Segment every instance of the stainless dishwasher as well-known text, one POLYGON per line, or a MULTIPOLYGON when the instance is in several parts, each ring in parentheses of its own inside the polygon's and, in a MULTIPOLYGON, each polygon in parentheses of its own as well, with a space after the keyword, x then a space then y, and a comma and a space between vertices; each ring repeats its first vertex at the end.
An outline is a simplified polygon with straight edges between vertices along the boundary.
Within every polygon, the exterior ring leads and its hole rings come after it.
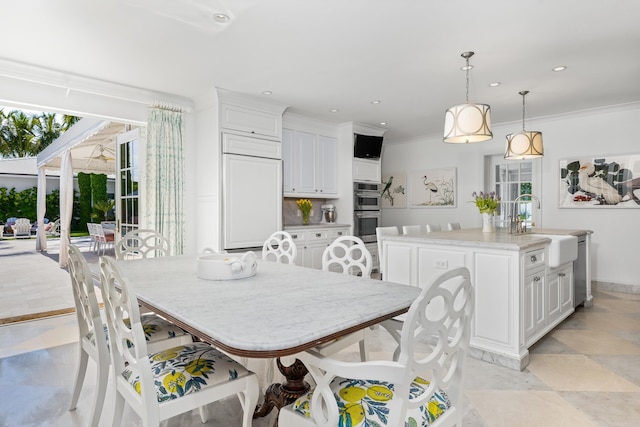
POLYGON ((574 308, 582 304, 586 301, 587 294, 586 283, 587 278, 586 239, 586 235, 578 236, 578 251, 577 258, 574 262, 573 266, 574 286, 574 308))

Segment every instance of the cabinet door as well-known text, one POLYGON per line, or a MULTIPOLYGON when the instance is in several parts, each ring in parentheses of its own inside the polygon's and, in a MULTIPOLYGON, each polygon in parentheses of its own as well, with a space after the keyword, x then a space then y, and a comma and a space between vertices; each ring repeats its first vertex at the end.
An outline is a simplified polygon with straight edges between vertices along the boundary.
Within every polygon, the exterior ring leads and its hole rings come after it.
POLYGON ((560 295, 561 313, 566 313, 574 308, 574 282, 575 278, 573 276, 573 265, 569 264, 568 266, 561 270, 558 274, 559 281, 560 295))
POLYGON ((550 323, 560 316, 561 312, 561 293, 559 272, 549 274, 546 278, 546 314, 547 316, 546 323, 550 323))
POLYGON ((334 138, 318 135, 316 142, 316 192, 326 195, 335 195, 338 193, 337 182, 337 140, 334 138))
POLYGON ((532 272, 525 276, 523 287, 523 322, 525 342, 528 342, 529 338, 535 334, 539 329, 543 327, 545 322, 544 307, 544 291, 545 273, 543 269, 538 271, 532 272))
POLYGON ((284 193, 292 193, 294 190, 294 175, 293 171, 294 151, 294 145, 293 140, 294 136, 294 132, 288 129, 283 129, 282 134, 282 149, 283 171, 283 189, 284 193))
POLYGON ((282 120, 282 116, 278 114, 223 102, 220 106, 220 127, 225 129, 234 130, 259 135, 280 139, 282 120))
POLYGON ((313 243, 308 245, 309 254, 310 262, 310 267, 317 269, 322 269, 322 256, 325 249, 330 245, 326 241, 325 242, 313 243))
POLYGON ((298 193, 315 193, 316 185, 315 157, 316 143, 316 135, 304 132, 295 131, 294 138, 294 146, 293 157, 294 161, 293 178, 293 192, 298 193))

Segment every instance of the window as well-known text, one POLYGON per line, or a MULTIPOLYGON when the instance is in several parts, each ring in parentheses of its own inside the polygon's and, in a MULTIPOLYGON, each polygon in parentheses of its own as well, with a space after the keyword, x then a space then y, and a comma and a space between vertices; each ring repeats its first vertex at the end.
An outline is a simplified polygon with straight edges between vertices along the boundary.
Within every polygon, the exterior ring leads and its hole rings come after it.
MULTIPOLYGON (((508 226, 508 222, 514 214, 514 203, 517 197, 523 194, 532 194, 538 196, 540 189, 540 161, 532 160, 505 160, 501 154, 487 158, 487 188, 493 188, 501 200, 497 214, 499 220, 504 226, 508 226)), ((515 215, 529 224, 535 224, 538 219, 538 209, 533 209, 533 200, 529 197, 523 197, 519 201, 515 215)))

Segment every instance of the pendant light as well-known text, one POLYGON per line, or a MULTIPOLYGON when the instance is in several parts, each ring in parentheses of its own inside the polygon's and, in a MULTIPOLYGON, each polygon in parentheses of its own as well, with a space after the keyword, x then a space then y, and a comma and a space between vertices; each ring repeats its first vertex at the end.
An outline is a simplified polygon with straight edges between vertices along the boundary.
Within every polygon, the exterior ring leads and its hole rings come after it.
POLYGON ((522 96, 522 132, 518 133, 509 134, 506 136, 507 142, 504 158, 518 160, 535 158, 543 156, 543 144, 542 133, 537 131, 525 131, 525 97, 530 91, 522 91, 518 93, 522 96))
POLYGON ((469 71, 473 67, 469 65, 469 58, 474 55, 474 52, 465 52, 460 55, 466 60, 466 65, 463 69, 466 71, 466 103, 449 108, 445 114, 444 142, 449 143, 466 143, 487 141, 493 137, 490 127, 490 106, 485 104, 475 104, 469 103, 469 71))

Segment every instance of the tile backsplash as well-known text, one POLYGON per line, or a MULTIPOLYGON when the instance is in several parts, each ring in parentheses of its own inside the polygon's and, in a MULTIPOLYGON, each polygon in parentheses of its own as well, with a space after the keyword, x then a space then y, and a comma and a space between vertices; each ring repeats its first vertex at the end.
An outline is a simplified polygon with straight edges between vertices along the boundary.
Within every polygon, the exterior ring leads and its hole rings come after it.
MULTIPOLYGON (((283 203, 283 225, 287 226, 294 225, 302 225, 302 216, 297 206, 296 201, 300 198, 284 198, 283 203)), ((312 212, 310 216, 310 224, 315 224, 320 223, 322 211, 320 207, 328 202, 324 199, 309 199, 312 203, 312 212)))

